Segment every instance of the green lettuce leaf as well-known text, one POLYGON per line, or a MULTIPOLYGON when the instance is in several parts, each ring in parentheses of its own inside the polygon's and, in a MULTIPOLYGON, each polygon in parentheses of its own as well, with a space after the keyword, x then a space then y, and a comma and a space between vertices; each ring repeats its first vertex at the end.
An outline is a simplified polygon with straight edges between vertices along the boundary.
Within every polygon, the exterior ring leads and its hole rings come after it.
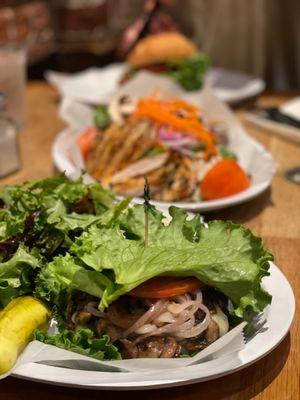
POLYGON ((83 183, 82 178, 74 182, 68 180, 63 173, 60 175, 34 182, 27 181, 20 185, 9 186, 5 186, 0 195, 0 197, 13 214, 17 214, 21 212, 28 212, 43 208, 47 208, 57 200, 60 199, 66 204, 72 204, 86 195, 88 191, 88 186, 83 183))
POLYGON ((67 310, 67 306, 70 296, 70 290, 60 283, 54 274, 46 267, 38 274, 35 280, 34 295, 39 298, 49 303, 52 312, 52 316, 55 320, 59 331, 61 331, 66 328, 67 310))
POLYGON ((66 328, 67 305, 73 291, 81 291, 87 293, 100 299, 103 295, 104 290, 113 285, 107 276, 99 272, 92 270, 88 270, 79 264, 79 260, 75 260, 69 253, 65 257, 59 256, 54 258, 54 260, 45 267, 37 276, 35 282, 35 296, 49 303, 52 310, 52 314, 56 321, 60 331, 66 328))
POLYGON ((237 161, 238 159, 236 153, 231 150, 226 147, 227 146, 221 145, 220 148, 220 153, 222 157, 222 158, 227 159, 231 159, 237 161))
POLYGON ((0 209, 0 261, 11 257, 15 248, 5 243, 1 248, 1 243, 11 239, 15 242, 29 244, 30 248, 35 247, 48 259, 57 253, 66 252, 75 238, 91 225, 102 221, 107 224, 113 221, 120 214, 120 207, 125 207, 129 200, 125 201, 121 204, 114 205, 114 197, 112 193, 103 189, 101 185, 97 183, 85 185, 81 178, 74 182, 70 181, 62 174, 55 177, 42 180, 34 183, 26 182, 22 185, 8 186, 3 189, 0 198, 4 207, 0 209))
POLYGON ((34 339, 38 340, 46 344, 53 345, 60 348, 68 350, 100 360, 117 360, 122 358, 118 350, 110 341, 109 336, 103 336, 100 338, 96 338, 91 330, 87 329, 80 329, 75 331, 69 330, 65 330, 58 334, 52 336, 45 332, 44 331, 36 330, 34 334, 34 339))
POLYGON ((96 215, 100 215, 111 207, 112 207, 113 203, 114 203, 115 197, 112 191, 105 189, 98 183, 88 185, 89 189, 93 202, 95 209, 96 215))
POLYGON ((167 227, 163 214, 152 206, 148 206, 148 240, 145 246, 145 209, 141 204, 128 209, 129 198, 115 204, 112 193, 103 189, 100 184, 84 185, 81 179, 74 183, 61 175, 36 182, 5 188, 0 196, 2 200, 0 212, 0 306, 5 305, 12 297, 33 292, 53 305, 58 315, 62 315, 68 296, 74 291, 83 291, 101 299, 100 308, 103 309, 119 297, 150 278, 161 275, 194 276, 228 296, 234 305, 233 316, 244 317, 249 312, 260 312, 272 299, 261 287, 262 278, 268 275, 269 262, 273 257, 264 247, 261 239, 256 237, 248 230, 229 221, 212 221, 205 227, 197 216, 187 221, 187 214, 173 206, 168 210, 173 220, 167 227))
POLYGON ((103 130, 107 128, 110 125, 111 121, 110 115, 108 111, 108 106, 103 104, 101 104, 97 106, 97 107, 94 114, 94 123, 96 127, 103 130))
POLYGON ((12 258, 5 262, 0 263, 0 308, 4 307, 14 298, 24 294, 32 292, 32 286, 34 270, 41 267, 41 259, 28 251, 24 246, 20 245, 12 258))
POLYGON ((174 207, 168 209, 173 221, 166 227, 160 220, 162 216, 158 213, 151 217, 153 226, 150 228, 148 246, 144 246, 143 216, 140 206, 134 206, 128 213, 127 221, 122 221, 122 226, 117 225, 107 228, 93 226, 79 237, 72 246, 71 250, 87 267, 103 273, 113 272, 115 277, 113 285, 106 288, 101 299, 101 308, 104 308, 119 297, 150 278, 160 275, 189 276, 195 276, 203 282, 216 288, 229 297, 234 305, 233 314, 242 318, 248 310, 258 312, 264 309, 271 300, 271 296, 261 288, 261 279, 268 275, 269 261, 273 257, 263 246, 261 239, 256 237, 247 229, 228 221, 211 221, 206 228, 197 216, 192 220, 188 222, 186 213, 174 207), (156 220, 156 226, 152 220, 156 220))
POLYGON ((98 183, 94 183, 89 185, 85 185, 81 178, 74 182, 70 181, 62 174, 35 182, 26 182, 21 185, 9 186, 4 187, 0 195, 0 199, 3 201, 5 208, 0 209, 0 236, 2 240, 15 235, 23 233, 25 225, 26 219, 30 213, 39 211, 40 215, 36 220, 35 228, 40 231, 44 230, 49 225, 57 230, 84 229, 92 223, 98 220, 97 217, 104 213, 113 205, 114 200, 114 196, 111 191, 107 191, 98 183), (76 204, 84 199, 89 203, 88 212, 76 212, 76 204), (92 212, 90 212, 90 208, 93 208, 92 212))
POLYGON ((61 200, 57 200, 53 206, 47 209, 47 223, 55 226, 59 230, 66 232, 66 233, 71 230, 74 231, 78 229, 85 230, 89 226, 95 223, 99 223, 103 225, 108 225, 112 224, 127 207, 130 201, 130 198, 126 198, 121 201, 117 203, 111 205, 107 209, 102 205, 101 213, 96 214, 86 214, 88 213, 81 214, 74 212, 68 213, 67 208, 61 200))
POLYGON ((0 241, 2 241, 6 236, 7 225, 6 221, 1 221, 1 211, 0 213, 0 241))
MULTIPOLYGON (((7 304, 12 298, 27 293, 32 293, 34 289, 33 281, 38 273, 34 272, 37 265, 44 271, 44 267, 58 254, 68 254, 68 250, 75 238, 93 224, 99 223, 108 225, 113 223, 127 206, 129 198, 115 204, 115 199, 113 193, 102 188, 99 183, 86 185, 81 178, 74 182, 68 180, 62 173, 60 175, 35 182, 26 182, 20 185, 4 187, 0 194, 0 306, 7 304)), ((55 286, 57 292, 64 291, 57 280, 56 276, 52 276, 50 290, 48 286, 50 281, 42 275, 37 291, 41 291, 40 297, 54 296, 57 302, 61 296, 53 295, 55 286)), ((73 263, 68 272, 68 284, 73 288, 76 284, 80 272, 75 273, 73 263)), ((100 274, 97 274, 97 278, 90 290, 100 296, 103 290, 103 284, 100 285, 102 291, 94 288, 100 274)), ((84 276, 88 276, 83 281, 83 290, 90 291, 85 286, 86 279, 90 278, 90 273, 84 269, 84 276)))
POLYGON ((47 293, 48 300, 54 299, 58 294, 62 287, 71 290, 77 290, 82 291, 99 298, 103 297, 104 290, 112 286, 112 283, 108 277, 100 272, 93 270, 89 270, 81 266, 76 259, 69 254, 64 255, 66 256, 61 256, 55 257, 53 261, 47 265, 47 266, 37 279, 36 286, 36 291, 41 297, 46 298, 43 294, 47 293))
POLYGON ((210 63, 209 57, 204 53, 198 52, 187 58, 183 58, 169 63, 169 70, 167 73, 179 84, 186 90, 189 91, 197 90, 201 88, 204 81, 205 75, 209 67, 210 63))

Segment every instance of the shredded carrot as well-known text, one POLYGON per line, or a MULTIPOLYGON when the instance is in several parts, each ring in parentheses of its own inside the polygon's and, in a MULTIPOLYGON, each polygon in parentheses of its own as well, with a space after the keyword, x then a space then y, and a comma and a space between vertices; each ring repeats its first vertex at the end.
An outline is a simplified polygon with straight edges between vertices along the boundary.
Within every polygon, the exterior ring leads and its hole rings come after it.
POLYGON ((181 131, 196 137, 206 146, 205 155, 207 157, 216 154, 216 139, 210 130, 200 121, 197 107, 181 99, 176 98, 169 100, 158 99, 155 92, 150 97, 142 99, 138 102, 135 115, 139 117, 147 117, 162 125, 168 125, 174 129, 181 131))

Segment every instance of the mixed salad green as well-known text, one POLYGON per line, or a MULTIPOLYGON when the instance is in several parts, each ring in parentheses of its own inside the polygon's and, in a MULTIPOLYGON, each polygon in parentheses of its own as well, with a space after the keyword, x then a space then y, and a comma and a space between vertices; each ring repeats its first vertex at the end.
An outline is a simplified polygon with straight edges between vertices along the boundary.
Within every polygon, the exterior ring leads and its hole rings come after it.
POLYGON ((85 329, 74 332, 69 330, 66 321, 66 303, 71 294, 78 291, 99 298, 99 313, 120 297, 151 278, 162 275, 173 276, 194 276, 204 283, 213 287, 228 297, 233 305, 231 313, 234 318, 245 319, 249 313, 262 311, 271 301, 271 297, 261 286, 262 277, 269 275, 269 262, 273 257, 264 247, 261 239, 253 235, 250 230, 229 221, 211 221, 206 227, 197 215, 189 220, 186 213, 175 207, 170 207, 171 222, 166 224, 164 214, 151 205, 147 206, 147 244, 145 244, 145 208, 141 205, 129 206, 129 198, 117 202, 111 192, 103 189, 99 183, 85 185, 81 179, 75 182, 68 181, 63 174, 36 182, 27 182, 21 185, 5 187, 0 196, 0 309, 8 304, 10 300, 24 294, 32 294, 48 303, 61 333, 53 337, 38 331, 35 337, 39 340, 101 359, 118 359, 120 355, 116 347, 111 344, 108 337, 96 338, 91 330, 85 329))
POLYGON ((192 91, 201 89, 204 81, 205 75, 210 65, 210 60, 207 54, 200 52, 198 52, 187 58, 176 60, 168 64, 168 69, 167 74, 171 76, 178 84, 188 91, 192 91))

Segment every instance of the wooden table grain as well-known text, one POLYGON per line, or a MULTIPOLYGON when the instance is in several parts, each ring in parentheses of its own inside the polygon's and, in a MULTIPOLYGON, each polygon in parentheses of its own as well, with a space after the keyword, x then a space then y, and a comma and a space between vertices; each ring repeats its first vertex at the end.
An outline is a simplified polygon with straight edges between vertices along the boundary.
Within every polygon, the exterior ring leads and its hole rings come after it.
MULTIPOLYGON (((250 126, 246 125, 250 134, 265 145, 278 163, 278 170, 271 189, 246 204, 209 214, 207 218, 227 218, 244 224, 263 237, 268 248, 274 253, 276 263, 282 270, 292 285, 297 301, 297 314, 290 332, 276 349, 255 364, 231 375, 211 381, 182 387, 152 391, 122 392, 93 391, 60 387, 9 378, 0 382, 0 399, 19 400, 35 399, 52 400, 87 399, 91 400, 100 398, 137 400, 141 398, 149 400, 155 396, 159 399, 186 400, 206 399, 213 400, 221 399, 236 400, 252 399, 261 400, 300 400, 300 377, 299 370, 300 336, 299 311, 300 307, 299 285, 300 241, 300 186, 289 182, 284 177, 284 170, 300 165, 300 146, 273 136, 250 126)), ((0 185, 17 183, 27 179, 35 179, 51 175, 55 172, 51 158, 51 147, 54 137, 64 126, 57 113, 59 99, 57 93, 44 83, 36 82, 28 85, 28 118, 26 127, 20 134, 20 141, 22 160, 22 169, 17 173, 0 181, 0 185)), ((263 95, 257 102, 261 105, 278 105, 287 99, 287 95, 263 95)), ((243 120, 243 111, 237 111, 238 116, 243 120)))

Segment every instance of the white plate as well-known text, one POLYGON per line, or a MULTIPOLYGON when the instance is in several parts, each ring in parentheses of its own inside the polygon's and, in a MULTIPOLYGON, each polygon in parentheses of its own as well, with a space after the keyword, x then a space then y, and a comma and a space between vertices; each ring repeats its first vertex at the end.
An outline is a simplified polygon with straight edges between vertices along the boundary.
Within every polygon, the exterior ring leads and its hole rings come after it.
MULTIPOLYGON (((190 95, 185 97, 186 100, 192 102, 203 111, 209 120, 218 120, 225 126, 228 139, 228 147, 236 154, 241 165, 251 177, 251 186, 244 191, 233 196, 211 201, 187 202, 152 202, 161 209, 167 209, 171 204, 186 210, 205 212, 240 204, 257 196, 270 186, 274 174, 276 170, 276 165, 271 156, 262 145, 249 136, 234 114, 227 105, 219 100, 207 85, 198 95, 190 95)), ((70 179, 78 178, 84 165, 78 156, 74 157, 74 145, 77 136, 86 128, 93 125, 93 108, 66 97, 62 102, 60 108, 60 116, 71 127, 58 134, 53 145, 52 154, 55 165, 59 171, 64 171, 70 179), (73 162, 71 156, 73 152, 73 162)), ((169 80, 146 72, 142 72, 126 84, 118 92, 118 96, 128 92, 135 99, 151 94, 153 87, 161 87, 168 93, 172 93, 179 97, 177 86, 169 80)), ((133 202, 140 203, 142 198, 134 198, 133 202)))
POLYGON ((208 73, 206 78, 206 82, 212 86, 214 92, 219 99, 229 104, 235 104, 249 99, 257 96, 264 91, 265 87, 265 82, 260 78, 255 77, 244 73, 239 71, 231 71, 219 68, 212 68, 208 73))
MULTIPOLYGON (((111 94, 115 92, 119 86, 119 82, 126 68, 125 64, 121 63, 111 64, 103 68, 90 68, 84 71, 71 75, 50 71, 46 73, 47 80, 57 88, 62 96, 70 97, 78 101, 89 104, 97 105, 101 102, 108 102, 111 94)), ((219 99, 230 104, 237 103, 259 95, 265 88, 265 83, 262 79, 237 71, 231 71, 218 68, 213 68, 207 73, 206 82, 210 84, 219 99)))
MULTIPOLYGON (((238 156, 239 161, 242 166, 251 176, 251 186, 244 191, 233 196, 211 201, 185 202, 153 202, 159 209, 167 209, 171 204, 186 210, 205 212, 228 207, 242 203, 251 199, 257 196, 270 186, 276 169, 276 165, 271 156, 262 145, 249 136, 230 109, 216 97, 207 86, 195 100, 197 104, 211 119, 216 118, 225 125, 229 143, 228 144, 229 148, 238 156)), ((71 150, 74 146, 76 139, 76 135, 80 134, 84 129, 93 124, 92 118, 93 112, 91 107, 79 103, 70 99, 64 99, 60 108, 60 115, 67 123, 71 127, 58 134, 53 145, 52 154, 55 165, 59 171, 65 171, 66 175, 71 179, 78 177, 81 172, 83 164, 77 162, 71 161, 71 150)), ((144 96, 147 89, 153 86, 153 78, 158 87, 162 87, 162 78, 154 77, 142 72, 138 78, 133 79, 126 89, 125 85, 122 90, 131 93, 135 93, 140 90, 144 82, 146 86, 143 90, 144 96)), ((133 202, 139 203, 143 199, 134 197, 133 202)), ((174 88, 168 91, 173 92, 174 88)))
POLYGON ((267 321, 263 329, 250 340, 243 349, 238 352, 194 366, 176 369, 160 371, 126 373, 83 371, 66 369, 32 363, 21 366, 14 371, 14 376, 20 378, 66 386, 91 388, 93 389, 128 390, 149 389, 185 385, 212 379, 229 374, 246 367, 263 357, 278 345, 288 332, 294 316, 295 308, 295 299, 289 283, 278 267, 271 263, 270 271, 271 276, 264 278, 264 286, 273 296, 272 303, 269 308, 267 321))
MULTIPOLYGON (((207 212, 225 208, 240 204, 250 200, 256 197, 267 189, 271 185, 272 177, 269 179, 260 179, 260 171, 259 169, 252 174, 252 180, 256 183, 244 191, 235 195, 216 200, 192 202, 164 202, 151 200, 151 203, 162 210, 166 210, 172 205, 174 205, 185 210, 196 212, 207 212)), ((60 172, 64 172, 69 179, 75 179, 79 177, 79 172, 71 161, 70 154, 70 149, 75 140, 77 132, 70 128, 59 133, 55 139, 52 150, 52 156, 55 166, 60 172)), ((264 152, 266 157, 270 157, 270 162, 272 161, 271 157, 257 142, 257 147, 258 151, 264 152)), ((134 197, 132 200, 133 203, 143 203, 143 198, 134 197)), ((91 177, 85 175, 84 179, 87 183, 91 182, 91 177)), ((255 165, 255 160, 252 161, 255 165)), ((118 198, 122 198, 119 195, 118 198)))

